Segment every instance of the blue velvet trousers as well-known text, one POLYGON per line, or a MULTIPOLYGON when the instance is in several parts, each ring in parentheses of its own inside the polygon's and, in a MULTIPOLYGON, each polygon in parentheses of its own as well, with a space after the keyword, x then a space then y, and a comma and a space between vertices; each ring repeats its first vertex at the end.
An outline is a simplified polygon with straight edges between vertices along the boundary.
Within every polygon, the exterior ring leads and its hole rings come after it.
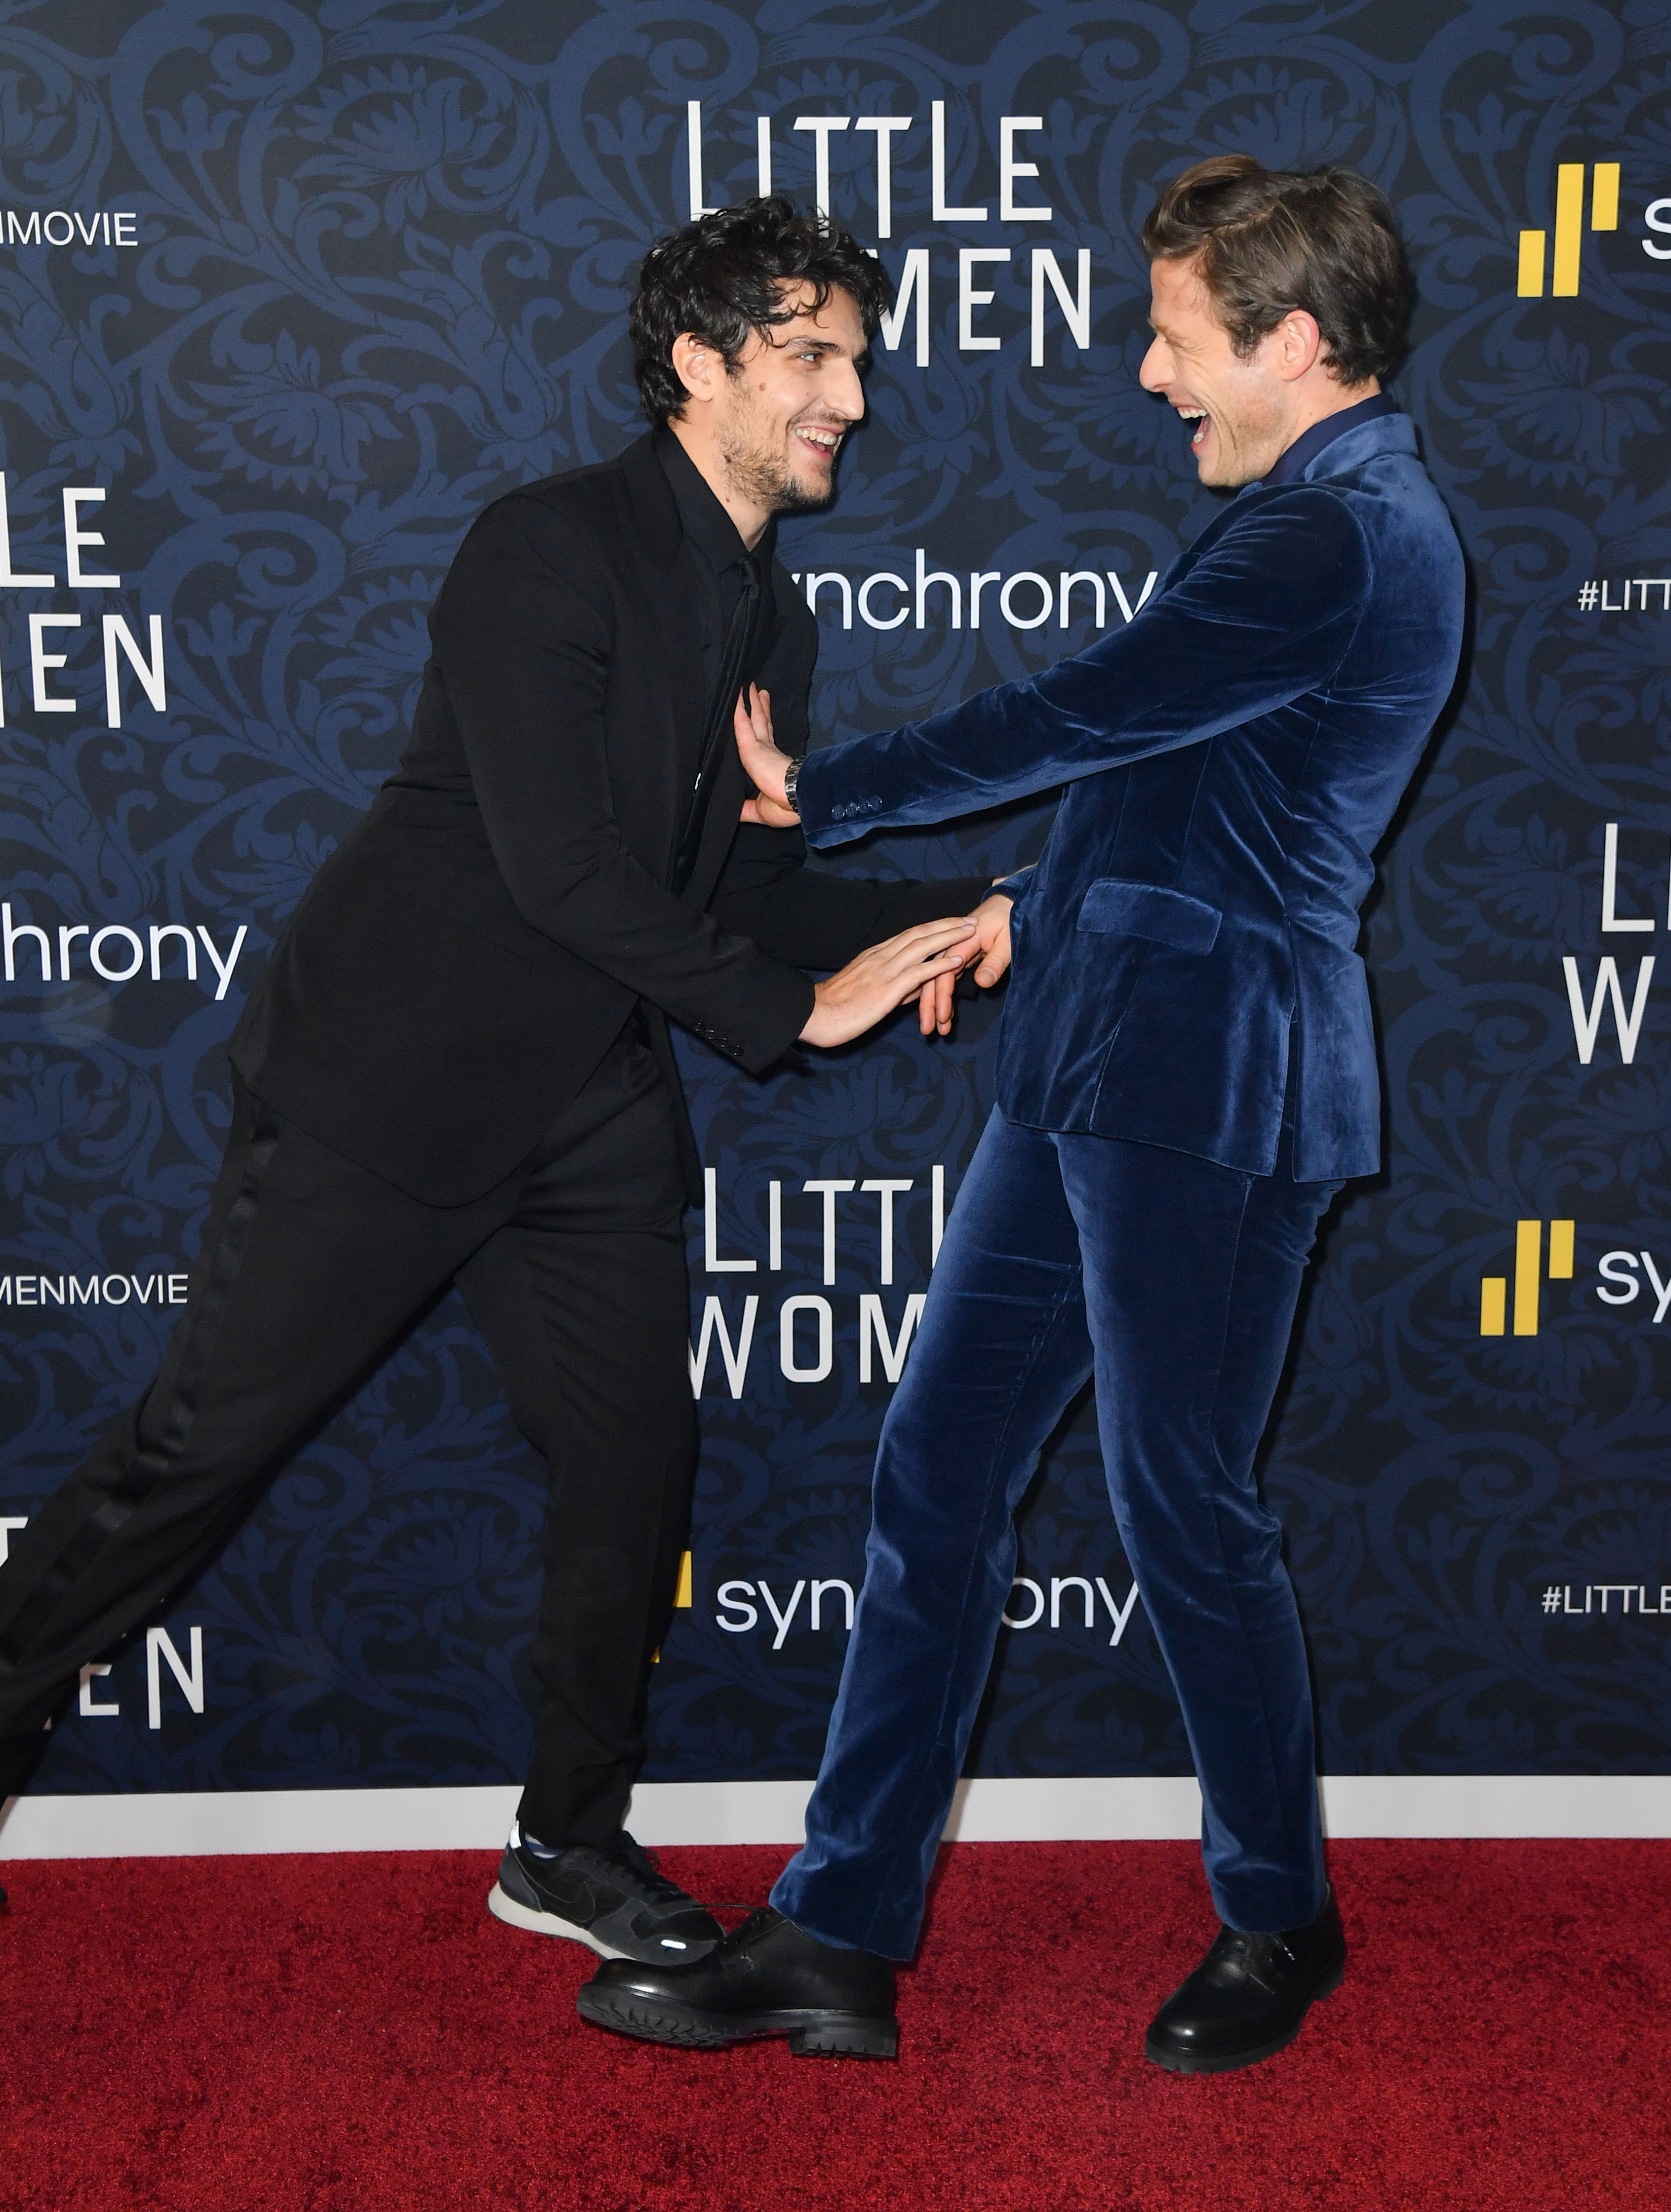
POLYGON ((880 1436, 865 1582, 803 1846, 772 1892, 776 1907, 817 1937, 902 1960, 913 1955, 932 1869, 1010 1594, 1017 1553, 1012 1516, 1048 1437, 1072 1398, 1094 1376, 1100 1435, 1115 1520, 1181 1705, 1204 1801, 1203 1851, 1213 1902, 1225 1923, 1256 1932, 1288 1929, 1314 1919, 1325 1897, 1309 1676, 1295 1599, 1280 1555, 1280 1525, 1257 1497, 1252 1463, 1276 1390, 1316 1224, 1340 1185, 1292 1181, 1291 1128, 1274 1175, 1259 1177, 1144 1143, 1012 1127, 994 1114, 957 1199, 907 1368, 880 1436))

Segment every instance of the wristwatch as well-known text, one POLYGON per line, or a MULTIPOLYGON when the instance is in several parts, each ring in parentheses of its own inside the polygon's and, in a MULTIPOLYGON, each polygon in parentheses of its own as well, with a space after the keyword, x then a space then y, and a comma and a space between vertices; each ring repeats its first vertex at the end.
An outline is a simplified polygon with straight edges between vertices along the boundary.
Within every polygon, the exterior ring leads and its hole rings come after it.
POLYGON ((784 779, 784 805, 792 812, 799 812, 796 799, 799 775, 805 758, 804 755, 790 758, 784 779))

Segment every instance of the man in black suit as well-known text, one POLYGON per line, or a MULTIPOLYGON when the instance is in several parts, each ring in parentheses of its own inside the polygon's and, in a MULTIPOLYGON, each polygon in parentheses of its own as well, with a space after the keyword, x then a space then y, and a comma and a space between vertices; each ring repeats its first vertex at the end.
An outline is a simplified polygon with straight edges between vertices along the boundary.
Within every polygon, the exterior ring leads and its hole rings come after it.
POLYGON ((639 1960, 700 1956, 720 1929, 644 1857, 621 1824, 642 1757, 647 1667, 669 1625, 697 1457, 682 1212, 702 1182, 666 1032, 671 1018, 750 1071, 767 1068, 795 1043, 842 1044, 914 996, 925 1032, 949 1025, 951 984, 977 947, 990 981, 1006 961, 1007 904, 975 879, 921 884, 848 880, 805 870, 801 838, 758 822, 731 733, 738 692, 757 683, 802 750, 817 627, 774 555, 774 514, 826 501, 842 439, 864 412, 859 371, 887 297, 878 266, 847 235, 772 198, 702 219, 652 250, 631 311, 636 373, 653 429, 617 460, 537 483, 495 502, 470 531, 431 614, 432 654, 402 764, 301 901, 234 1037, 234 1118, 186 1311, 154 1386, 31 1520, 0 1572, 0 1796, 21 1785, 76 1676, 211 1559, 276 1473, 452 1281, 484 1330, 519 1422, 550 1462, 544 1589, 532 1653, 539 1692, 530 1776, 490 1904, 501 1918, 639 1960))

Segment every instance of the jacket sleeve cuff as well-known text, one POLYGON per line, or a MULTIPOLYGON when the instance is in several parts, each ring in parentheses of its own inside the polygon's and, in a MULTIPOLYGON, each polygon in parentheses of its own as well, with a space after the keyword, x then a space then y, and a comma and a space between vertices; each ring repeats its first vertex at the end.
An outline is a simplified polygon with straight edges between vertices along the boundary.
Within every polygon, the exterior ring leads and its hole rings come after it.
POLYGON ((843 797, 843 758, 862 739, 815 750, 804 760, 797 781, 796 803, 804 835, 809 846, 823 850, 860 838, 873 825, 871 817, 882 809, 879 798, 868 802, 843 797))
POLYGON ((798 1040, 813 1010, 816 995, 812 981, 798 970, 771 962, 771 978, 756 977, 745 1018, 720 1023, 701 1018, 684 1018, 680 1024, 716 1051, 752 1073, 762 1073, 784 1056, 798 1040))

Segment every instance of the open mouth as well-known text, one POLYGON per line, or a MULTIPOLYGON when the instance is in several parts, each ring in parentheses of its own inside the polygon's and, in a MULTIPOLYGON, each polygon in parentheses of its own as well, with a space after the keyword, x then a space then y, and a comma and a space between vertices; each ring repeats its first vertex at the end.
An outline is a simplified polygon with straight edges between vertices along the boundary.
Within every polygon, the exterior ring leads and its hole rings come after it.
POLYGON ((799 441, 817 453, 832 460, 841 444, 843 434, 841 430, 827 426, 803 426, 797 428, 796 435, 799 441))
POLYGON ((1206 411, 1181 407, 1176 410, 1183 422, 1194 425, 1190 443, 1192 450, 1198 450, 1203 444, 1212 420, 1206 411))

